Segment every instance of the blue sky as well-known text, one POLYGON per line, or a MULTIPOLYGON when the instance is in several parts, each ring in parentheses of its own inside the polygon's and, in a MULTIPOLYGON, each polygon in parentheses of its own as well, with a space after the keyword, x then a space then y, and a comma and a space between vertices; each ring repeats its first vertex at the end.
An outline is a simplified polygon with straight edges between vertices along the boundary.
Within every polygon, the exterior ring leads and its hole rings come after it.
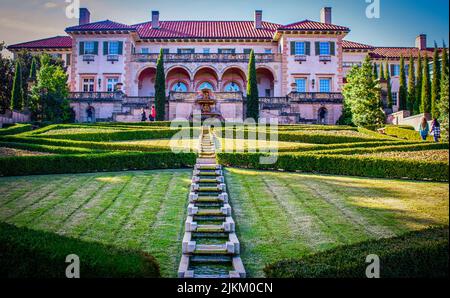
MULTIPOLYGON (((331 6, 333 10, 333 23, 350 27, 351 32, 346 39, 381 46, 414 46, 415 37, 422 32, 428 35, 429 47, 436 40, 440 45, 444 39, 448 45, 449 25, 449 0, 380 0, 381 15, 379 19, 367 19, 365 12, 367 5, 366 0, 226 0, 220 1, 206 0, 81 0, 81 6, 90 8, 91 14, 91 21, 109 19, 129 24, 143 22, 151 19, 151 10, 159 10, 161 20, 251 20, 255 9, 263 9, 263 20, 286 24, 306 19, 319 20, 320 7, 331 6)), ((64 34, 64 28, 75 24, 79 21, 75 19, 67 19, 65 15, 65 0, 1 0, 0 7, 0 39, 10 44, 57 35, 64 34)))

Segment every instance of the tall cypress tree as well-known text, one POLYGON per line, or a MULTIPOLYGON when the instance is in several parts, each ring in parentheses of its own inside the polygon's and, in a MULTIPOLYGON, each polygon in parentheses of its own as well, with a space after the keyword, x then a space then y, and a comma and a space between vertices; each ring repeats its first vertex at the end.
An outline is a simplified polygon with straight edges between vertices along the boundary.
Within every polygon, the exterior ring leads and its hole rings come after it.
POLYGON ((391 78, 390 74, 389 65, 387 61, 385 63, 385 71, 386 71, 385 75, 387 83, 387 108, 392 109, 393 105, 392 90, 391 82, 391 78))
POLYGON ((37 76, 36 61, 35 57, 33 57, 31 66, 30 71, 29 79, 34 82, 35 81, 36 81, 37 76))
POLYGON ((385 76, 384 68, 383 63, 380 63, 380 78, 381 80, 385 80, 386 79, 385 76))
POLYGON ((439 113, 437 107, 437 105, 439 101, 440 95, 440 89, 441 69, 440 60, 438 48, 436 43, 435 42, 435 46, 433 58, 433 70, 432 68, 433 73, 431 91, 431 113, 433 118, 437 118, 439 117, 439 113))
POLYGON ((419 114, 421 110, 422 94, 422 89, 423 73, 422 58, 420 52, 419 53, 417 60, 417 67, 416 88, 416 97, 414 103, 414 113, 412 114, 419 114))
MULTIPOLYGON (((443 82, 444 77, 447 77, 449 73, 449 61, 448 50, 446 46, 445 41, 443 45, 442 59, 441 84, 442 85, 442 80, 443 82)), ((441 86, 441 91, 442 89, 442 87, 441 86)))
POLYGON ((407 110, 407 95, 406 76, 404 59, 403 54, 400 59, 400 65, 399 86, 399 91, 398 95, 399 105, 399 110, 407 110))
POLYGON ((253 49, 250 54, 248 69, 247 95, 247 118, 252 118, 258 121, 259 117, 259 98, 257 85, 256 72, 256 67, 255 54, 253 49))
POLYGON ((161 49, 157 62, 156 76, 155 81, 155 98, 156 120, 159 121, 164 121, 165 119, 166 92, 166 86, 164 68, 164 56, 163 49, 161 49))
POLYGON ((377 63, 374 62, 373 65, 373 79, 375 80, 379 78, 378 75, 378 67, 377 63))
POLYGON ((431 96, 430 83, 429 64, 429 60, 427 55, 426 53, 423 62, 423 73, 422 86, 421 97, 422 97, 421 101, 420 112, 423 113, 430 113, 431 111, 431 96))
POLYGON ((10 105, 10 109, 12 110, 21 111, 23 108, 24 101, 24 97, 22 85, 22 77, 21 64, 17 61, 15 66, 15 70, 13 84, 11 98, 10 105))
POLYGON ((416 80, 415 73, 415 64, 413 56, 411 55, 409 60, 408 79, 408 94, 407 99, 408 97, 407 106, 412 116, 414 113, 414 105, 416 97, 415 93, 416 87, 415 83, 416 85, 415 78, 416 80))

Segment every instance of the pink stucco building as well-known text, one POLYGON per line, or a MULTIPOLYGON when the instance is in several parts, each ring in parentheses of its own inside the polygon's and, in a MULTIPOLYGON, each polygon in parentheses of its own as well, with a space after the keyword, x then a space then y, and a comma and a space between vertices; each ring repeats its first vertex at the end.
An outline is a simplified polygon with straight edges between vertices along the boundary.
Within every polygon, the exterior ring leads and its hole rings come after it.
POLYGON ((264 21, 262 11, 256 11, 252 21, 160 21, 159 12, 153 11, 148 22, 132 25, 123 24, 107 20, 92 23, 90 13, 86 8, 80 9, 79 26, 66 28, 66 35, 9 46, 13 53, 25 48, 33 52, 47 52, 60 58, 65 62, 69 76, 71 95, 71 102, 79 122, 87 121, 89 113, 97 121, 139 121, 142 108, 148 109, 153 104, 157 56, 162 48, 164 52, 168 102, 167 107, 168 120, 191 117, 195 109, 195 99, 199 90, 207 88, 213 91, 217 111, 226 119, 234 121, 243 119, 245 114, 245 94, 249 53, 252 49, 256 52, 258 89, 260 98, 260 115, 264 118, 277 117, 281 123, 314 123, 335 124, 342 113, 342 89, 346 75, 352 66, 361 63, 368 54, 377 63, 389 63, 392 79, 394 102, 397 96, 399 60, 400 56, 432 54, 432 49, 426 47, 426 35, 419 35, 415 47, 405 48, 376 47, 346 40, 350 28, 332 24, 332 9, 328 7, 321 9, 319 21, 305 20, 285 25, 264 21))

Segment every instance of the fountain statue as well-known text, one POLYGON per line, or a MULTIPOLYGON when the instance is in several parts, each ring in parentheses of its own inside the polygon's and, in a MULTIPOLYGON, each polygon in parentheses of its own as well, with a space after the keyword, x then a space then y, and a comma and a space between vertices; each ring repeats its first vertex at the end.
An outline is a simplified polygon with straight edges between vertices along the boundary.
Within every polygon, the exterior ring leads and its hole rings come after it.
POLYGON ((212 92, 212 90, 206 88, 201 90, 199 95, 197 97, 196 104, 200 106, 201 118, 202 122, 203 121, 210 118, 215 118, 219 119, 223 122, 223 118, 221 114, 217 112, 215 108, 216 104, 216 101, 212 92))

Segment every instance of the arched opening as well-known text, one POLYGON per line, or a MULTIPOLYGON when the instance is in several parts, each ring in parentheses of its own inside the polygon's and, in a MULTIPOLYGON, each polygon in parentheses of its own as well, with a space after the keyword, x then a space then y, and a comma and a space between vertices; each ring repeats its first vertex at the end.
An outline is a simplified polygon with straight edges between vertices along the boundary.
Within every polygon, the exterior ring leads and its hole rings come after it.
POLYGON ((221 89, 225 92, 235 92, 244 91, 246 83, 246 75, 243 70, 237 67, 231 67, 227 69, 223 72, 222 78, 222 82, 223 88, 221 89))
POLYGON ((95 112, 95 108, 93 106, 89 105, 86 110, 86 122, 90 123, 94 123, 96 121, 95 112))
POLYGON ((275 81, 273 73, 268 69, 266 68, 258 68, 256 71, 257 78, 258 92, 259 96, 262 97, 273 97, 274 95, 274 81, 275 81))
POLYGON ((154 68, 146 68, 139 74, 138 81, 138 96, 145 97, 149 97, 154 96, 155 92, 155 87, 156 69, 154 68))
POLYGON ((325 107, 321 107, 318 112, 318 123, 321 124, 328 124, 327 119, 328 115, 328 111, 325 107))
POLYGON ((185 69, 181 67, 175 67, 171 69, 170 69, 167 74, 166 81, 167 86, 170 91, 181 92, 189 92, 190 90, 190 76, 189 72, 185 69))
POLYGON ((207 68, 202 68, 197 71, 194 76, 195 88, 196 91, 199 91, 203 89, 209 89, 213 91, 217 91, 218 83, 218 77, 216 72, 214 69, 206 67, 207 68))

